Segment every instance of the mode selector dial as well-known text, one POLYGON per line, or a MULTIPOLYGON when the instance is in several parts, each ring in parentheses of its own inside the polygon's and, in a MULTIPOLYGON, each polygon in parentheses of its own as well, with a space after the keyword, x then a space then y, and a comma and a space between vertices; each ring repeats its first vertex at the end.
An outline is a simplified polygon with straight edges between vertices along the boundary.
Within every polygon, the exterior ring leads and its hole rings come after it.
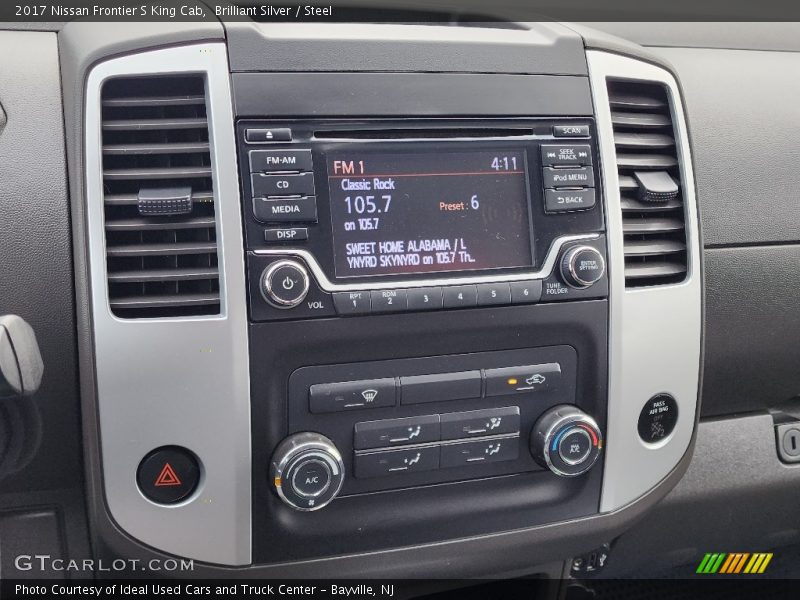
POLYGON ((262 295, 272 305, 278 308, 288 309, 299 305, 305 298, 309 289, 309 277, 305 267, 299 262, 292 260, 279 260, 269 265, 262 274, 260 284, 262 295))
POLYGON ((282 441, 275 451, 271 466, 271 477, 272 483, 279 497, 292 508, 303 511, 317 510, 327 505, 338 495, 344 480, 344 464, 340 453, 331 440, 321 434, 305 432, 294 434, 282 441))
POLYGON ((560 269, 562 277, 568 285, 580 289, 589 287, 601 279, 605 271, 605 261, 602 254, 592 246, 580 245, 568 249, 562 257, 560 269))
POLYGON ((559 405, 548 410, 537 421, 532 431, 530 443, 532 456, 540 464, 560 476, 576 476, 586 472, 595 464, 602 450, 603 441, 601 432, 595 420, 575 406, 569 405, 559 405))

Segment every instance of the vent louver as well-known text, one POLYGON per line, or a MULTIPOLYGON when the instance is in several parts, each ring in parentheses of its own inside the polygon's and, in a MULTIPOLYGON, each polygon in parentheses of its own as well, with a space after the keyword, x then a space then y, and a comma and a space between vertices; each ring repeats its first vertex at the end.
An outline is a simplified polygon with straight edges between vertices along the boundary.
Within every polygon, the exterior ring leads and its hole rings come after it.
POLYGON ((220 306, 214 194, 206 107, 205 78, 200 75, 114 78, 106 82, 102 90, 102 128, 105 231, 109 301, 112 312, 121 318, 147 318, 219 314, 220 306))
POLYGON ((608 80, 608 89, 619 179, 624 241, 626 287, 638 287, 676 283, 684 280, 687 273, 687 258, 684 208, 680 169, 671 114, 669 94, 665 86, 657 83, 608 80))

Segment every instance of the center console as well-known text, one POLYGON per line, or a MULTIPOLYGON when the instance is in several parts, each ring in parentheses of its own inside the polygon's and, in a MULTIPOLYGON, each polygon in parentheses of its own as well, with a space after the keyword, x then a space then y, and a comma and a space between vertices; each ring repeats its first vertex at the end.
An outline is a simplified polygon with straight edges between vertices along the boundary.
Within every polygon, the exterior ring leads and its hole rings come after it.
POLYGON ((405 25, 384 26, 390 39, 378 43, 343 30, 331 39, 311 31, 229 23, 228 40, 153 50, 104 61, 90 71, 87 86, 87 230, 96 388, 87 412, 97 417, 97 446, 89 450, 89 468, 113 518, 101 537, 119 553, 145 543, 151 552, 165 552, 255 575, 488 575, 583 551, 607 540, 665 492, 684 469, 694 429, 699 372, 701 291, 698 232, 688 140, 677 86, 668 71, 642 61, 585 49, 579 36, 558 25, 534 25, 523 31, 447 31, 439 48, 423 42, 432 29, 405 25), (167 140, 158 150, 130 163, 131 151, 167 140), (154 93, 153 108, 129 90, 154 93), (283 57, 286 68, 278 71, 264 56, 283 57), (145 137, 157 125, 164 137, 145 137))

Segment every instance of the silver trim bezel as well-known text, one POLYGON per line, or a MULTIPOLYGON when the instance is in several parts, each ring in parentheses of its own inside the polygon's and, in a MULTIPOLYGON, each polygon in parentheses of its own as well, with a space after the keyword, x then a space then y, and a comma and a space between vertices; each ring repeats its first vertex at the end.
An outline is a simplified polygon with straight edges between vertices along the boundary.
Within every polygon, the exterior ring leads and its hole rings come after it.
POLYGON ((675 78, 666 69, 647 62, 606 52, 589 50, 587 56, 596 119, 599 154, 604 167, 601 173, 606 200, 609 296, 609 379, 604 471, 600 508, 603 513, 617 510, 633 502, 658 485, 679 463, 689 448, 695 426, 699 387, 702 333, 702 281, 699 226, 691 153, 681 94, 675 78), (623 227, 613 128, 607 88, 608 78, 659 83, 666 87, 670 100, 677 152, 680 164, 686 234, 688 268, 685 280, 681 283, 625 289, 623 227), (647 444, 639 438, 637 423, 641 409, 648 400, 659 393, 672 394, 678 405, 678 421, 672 434, 657 444, 647 444))
POLYGON ((251 447, 248 330, 240 196, 227 50, 224 43, 204 43, 136 53, 99 63, 89 73, 86 85, 85 128, 85 157, 87 238, 103 491, 107 510, 119 528, 134 538, 160 551, 215 564, 239 566, 251 563, 251 447), (173 74, 202 74, 205 78, 212 172, 215 199, 220 291, 220 314, 177 318, 120 319, 111 313, 108 296, 104 223, 101 89, 107 79, 123 76, 173 74), (136 473, 140 460, 155 448, 167 445, 183 446, 198 456, 204 476, 201 489, 185 502, 167 506, 148 502, 137 488, 136 473))
POLYGON ((549 249, 541 268, 537 271, 506 274, 500 273, 475 276, 455 276, 408 280, 389 280, 377 277, 375 281, 348 284, 332 282, 321 267, 312 253, 305 249, 293 248, 262 248, 254 250, 254 254, 262 256, 283 256, 290 255, 300 258, 308 265, 320 288, 327 292, 342 292, 398 289, 405 288, 418 288, 436 286, 451 286, 488 283, 501 283, 545 279, 551 275, 563 247, 570 243, 600 239, 599 233, 562 236, 554 240, 549 249))

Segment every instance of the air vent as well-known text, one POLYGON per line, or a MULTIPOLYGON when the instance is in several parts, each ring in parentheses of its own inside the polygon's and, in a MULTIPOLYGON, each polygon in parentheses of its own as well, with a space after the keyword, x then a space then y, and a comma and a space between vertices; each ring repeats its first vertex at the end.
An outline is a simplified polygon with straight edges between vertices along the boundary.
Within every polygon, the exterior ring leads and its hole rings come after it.
POLYGON ((109 301, 112 312, 121 318, 150 318, 218 314, 220 307, 214 192, 210 154, 204 76, 127 77, 108 80, 102 89, 102 128, 105 231, 109 301))
POLYGON ((687 273, 687 260, 684 206, 679 162, 667 88, 660 84, 612 80, 608 80, 608 88, 619 178, 624 240, 626 288, 669 284, 683 281, 687 273))

